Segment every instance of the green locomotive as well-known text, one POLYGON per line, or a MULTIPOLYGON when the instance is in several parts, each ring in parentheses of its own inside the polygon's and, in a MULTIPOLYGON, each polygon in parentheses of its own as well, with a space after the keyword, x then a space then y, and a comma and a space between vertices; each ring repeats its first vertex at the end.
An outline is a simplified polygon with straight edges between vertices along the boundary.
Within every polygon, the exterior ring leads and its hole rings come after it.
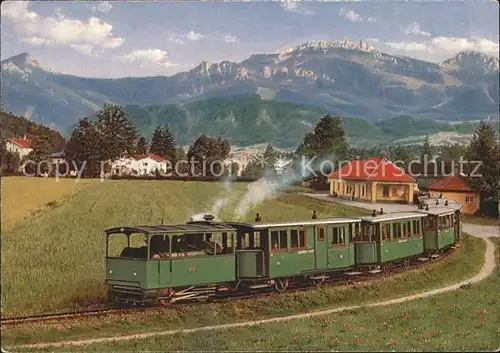
POLYGON ((207 215, 201 220, 188 222, 184 224, 129 227, 117 227, 106 230, 106 282, 113 300, 125 304, 156 303, 167 306, 177 302, 189 300, 204 301, 222 294, 263 290, 283 291, 293 282, 310 282, 319 286, 328 279, 340 276, 360 274, 364 271, 373 272, 388 271, 399 262, 408 268, 411 260, 426 260, 425 253, 440 251, 458 242, 460 233, 459 216, 460 211, 434 208, 422 211, 386 214, 357 218, 332 218, 271 222, 258 221, 251 223, 216 221, 213 216, 207 215), (443 228, 426 226, 429 219, 444 220, 446 226, 451 223, 453 227, 443 228), (116 240, 122 240, 122 245, 116 244, 116 240))

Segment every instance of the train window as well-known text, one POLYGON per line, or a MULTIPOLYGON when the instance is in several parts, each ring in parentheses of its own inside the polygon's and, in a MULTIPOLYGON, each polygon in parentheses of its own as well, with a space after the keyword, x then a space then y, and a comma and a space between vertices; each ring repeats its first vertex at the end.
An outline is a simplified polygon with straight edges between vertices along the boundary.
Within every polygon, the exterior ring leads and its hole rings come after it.
POLYGON ((345 245, 345 228, 343 227, 333 227, 332 230, 332 240, 331 244, 332 246, 341 245, 345 245))
POLYGON ((323 227, 317 227, 318 233, 317 232, 318 236, 318 240, 324 240, 325 238, 325 228, 323 227))
POLYGON ((279 235, 278 231, 271 231, 271 244, 273 251, 279 251, 279 235))
POLYGON ((385 241, 390 239, 390 224, 388 223, 382 225, 382 241, 385 241))
POLYGON ((401 239, 401 224, 399 223, 394 223, 392 224, 393 230, 393 240, 397 240, 401 239))
POLYGON ((408 221, 406 225, 406 232, 405 237, 407 238, 412 236, 411 223, 411 221, 408 221))
POLYGON ((261 246, 261 235, 260 231, 255 231, 254 234, 254 247, 256 248, 260 248, 261 246))
POLYGON ((413 221, 413 230, 412 234, 415 235, 421 234, 420 233, 420 221, 416 220, 417 221, 413 221))
POLYGON ((298 249, 299 247, 299 233, 297 229, 292 229, 290 230, 291 242, 291 249, 298 249))
POLYGON ((299 232, 299 248, 306 248, 306 231, 305 229, 301 229, 299 232))
POLYGON ((280 230, 279 233, 279 248, 282 250, 286 250, 288 249, 288 245, 287 232, 286 230, 280 230))

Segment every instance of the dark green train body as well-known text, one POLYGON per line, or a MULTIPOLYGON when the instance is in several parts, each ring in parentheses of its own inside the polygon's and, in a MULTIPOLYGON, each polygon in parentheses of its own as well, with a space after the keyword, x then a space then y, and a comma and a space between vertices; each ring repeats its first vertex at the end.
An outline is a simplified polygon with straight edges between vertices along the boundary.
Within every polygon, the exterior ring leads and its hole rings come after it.
POLYGON ((458 243, 460 231, 460 211, 434 208, 426 211, 396 213, 357 218, 331 218, 296 221, 243 223, 237 222, 215 222, 212 217, 184 224, 114 228, 106 230, 106 282, 114 301, 127 303, 158 302, 164 305, 186 300, 206 300, 222 293, 260 290, 267 288, 282 291, 291 283, 299 281, 310 281, 317 285, 332 277, 366 272, 388 271, 391 267, 401 263, 407 268, 410 261, 436 253, 458 243), (121 246, 113 242, 118 239, 127 241, 121 246))

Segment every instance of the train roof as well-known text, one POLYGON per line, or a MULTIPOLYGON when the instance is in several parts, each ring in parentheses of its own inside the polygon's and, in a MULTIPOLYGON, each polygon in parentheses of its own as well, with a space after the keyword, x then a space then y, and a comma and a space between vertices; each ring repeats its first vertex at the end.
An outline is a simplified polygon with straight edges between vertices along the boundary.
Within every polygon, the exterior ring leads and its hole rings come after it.
POLYGON ((425 196, 420 196, 422 197, 418 197, 419 202, 425 205, 429 205, 429 208, 440 207, 452 207, 456 209, 460 209, 463 207, 462 204, 454 200, 446 198, 437 197, 425 196), (447 200, 449 206, 444 206, 447 200), (438 205, 436 205, 436 200, 438 203, 438 205))
POLYGON ((361 217, 361 220, 369 222, 374 223, 385 221, 404 219, 423 217, 427 216, 426 215, 422 213, 418 212, 392 212, 394 213, 389 213, 381 215, 371 216, 367 216, 361 217))
POLYGON ((419 210, 419 212, 420 212, 431 215, 442 216, 446 215, 453 214, 457 211, 457 209, 452 207, 440 206, 442 207, 429 207, 429 210, 419 210))
POLYGON ((122 233, 135 233, 154 234, 177 233, 181 232, 184 233, 191 233, 208 232, 235 231, 235 229, 224 223, 198 222, 190 222, 185 224, 169 225, 142 226, 128 227, 116 227, 105 230, 105 234, 122 233))
POLYGON ((242 226, 255 229, 262 229, 276 227, 302 226, 306 226, 324 224, 335 224, 354 223, 358 223, 362 220, 358 218, 331 217, 329 218, 323 218, 302 220, 286 221, 279 221, 257 222, 224 222, 231 226, 242 226))

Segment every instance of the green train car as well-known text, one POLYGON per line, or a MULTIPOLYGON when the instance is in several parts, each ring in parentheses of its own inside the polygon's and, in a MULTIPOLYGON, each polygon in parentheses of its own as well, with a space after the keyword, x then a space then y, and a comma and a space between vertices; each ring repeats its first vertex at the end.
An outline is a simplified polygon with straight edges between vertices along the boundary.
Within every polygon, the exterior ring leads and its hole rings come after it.
POLYGON ((424 241, 424 249, 430 256, 437 255, 452 246, 457 246, 460 240, 461 228, 460 211, 458 210, 447 207, 435 207, 421 212, 427 215, 424 219, 423 225, 424 241))
POLYGON ((367 272, 374 273, 382 271, 388 272, 395 266, 409 267, 411 261, 426 261, 425 255, 430 252, 443 251, 459 242, 460 228, 460 210, 447 207, 443 209, 431 208, 414 212, 402 212, 357 218, 332 218, 252 223, 216 221, 213 216, 207 215, 201 220, 188 222, 184 224, 128 227, 117 227, 106 230, 106 282, 111 297, 115 302, 135 305, 143 303, 168 305, 185 300, 204 301, 222 295, 263 290, 283 291, 292 284, 308 282, 318 286, 330 279, 367 272))
MULTIPOLYGON (((361 232, 360 236, 354 241, 356 258, 356 263, 359 268, 366 268, 381 267, 386 272, 390 270, 395 263, 402 262, 405 267, 409 267, 411 257, 423 254, 424 244, 422 229, 422 219, 426 216, 419 212, 403 212, 371 216, 373 217, 362 217, 361 232)), ((380 270, 377 268, 371 271, 380 270)))

